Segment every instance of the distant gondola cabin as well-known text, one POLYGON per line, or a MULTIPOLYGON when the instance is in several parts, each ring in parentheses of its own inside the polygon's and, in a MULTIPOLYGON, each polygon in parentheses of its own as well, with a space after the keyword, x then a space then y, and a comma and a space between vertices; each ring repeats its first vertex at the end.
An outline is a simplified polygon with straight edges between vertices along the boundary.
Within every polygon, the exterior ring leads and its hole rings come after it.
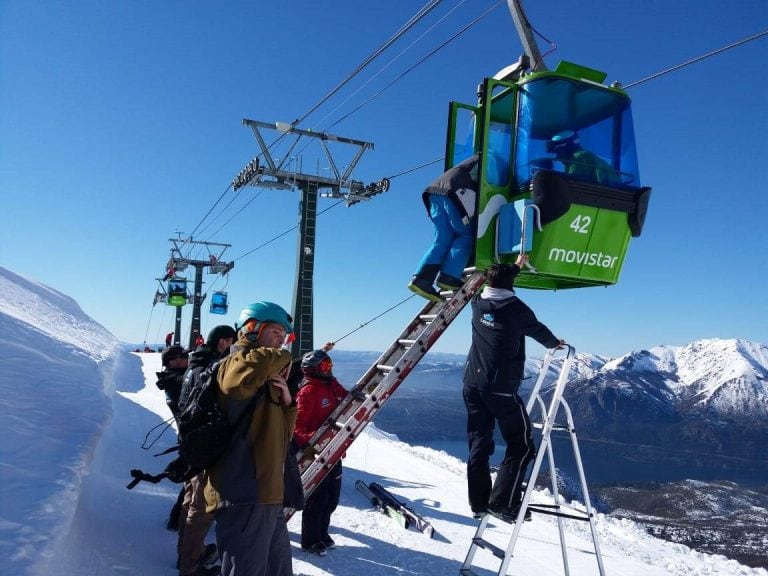
POLYGON ((187 280, 184 278, 173 278, 167 281, 167 304, 171 306, 182 306, 186 305, 188 296, 187 291, 187 280))
POLYGON ((217 291, 212 294, 211 299, 210 308, 210 312, 214 314, 218 314, 222 315, 227 313, 228 309, 228 297, 227 292, 217 291))

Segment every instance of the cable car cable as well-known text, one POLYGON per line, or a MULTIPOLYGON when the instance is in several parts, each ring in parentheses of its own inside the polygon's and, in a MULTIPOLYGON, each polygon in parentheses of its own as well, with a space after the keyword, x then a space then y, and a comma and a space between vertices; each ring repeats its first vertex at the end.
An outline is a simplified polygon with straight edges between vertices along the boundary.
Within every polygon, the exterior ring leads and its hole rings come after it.
POLYGON ((392 86, 424 62, 476 24, 500 5, 507 0, 500 0, 484 12, 441 44, 439 45, 420 60, 413 65, 376 93, 363 102, 351 111, 334 122, 327 128, 332 128, 359 110, 392 86))
POLYGON ((147 344, 147 339, 150 328, 151 323, 153 314, 155 307, 156 304, 153 304, 150 312, 149 319, 145 333, 143 344, 145 347, 147 344))
POLYGON ((192 238, 193 236, 200 227, 205 220, 211 213, 223 198, 226 193, 232 188, 231 182, 224 191, 205 215, 188 236, 188 238, 192 238))
POLYGON ((333 343, 334 345, 350 335, 361 329, 386 314, 395 309, 416 296, 416 294, 411 294, 411 295, 402 300, 381 313, 360 325, 356 328, 337 339, 333 343))
MULTIPOLYGON (((291 232, 300 226, 297 224, 291 228, 286 230, 269 240, 236 258, 233 259, 233 262, 238 261, 269 244, 291 232)), ((342 203, 346 201, 342 199, 321 211, 316 214, 319 216, 342 203)))
MULTIPOLYGON (((384 72, 387 68, 406 53, 431 31, 452 14, 456 10, 464 4, 468 0, 460 0, 457 4, 429 27, 404 49, 390 60, 372 76, 366 80, 363 84, 349 95, 339 104, 316 123, 321 124, 330 116, 343 106, 371 82, 384 72)), ((340 120, 322 130, 325 131, 339 123, 340 120)))
POLYGON ((242 214, 245 209, 261 195, 264 191, 263 187, 241 208, 226 221, 222 225, 209 235, 209 240, 213 238, 217 234, 238 215, 242 214))
MULTIPOLYGON (((309 110, 291 124, 295 126, 299 124, 343 87, 389 47, 400 38, 442 2, 442 0, 430 0, 413 16, 387 41, 359 65, 341 82, 309 110)), ((207 212, 189 235, 188 238, 192 238, 199 228, 212 212, 232 186, 231 183, 207 212)), ((287 134, 282 134, 266 147, 268 151, 287 134)), ((505 0, 501 0, 490 9, 493 9, 505 0)), ((434 54, 435 50, 427 56, 427 58, 434 54)), ((447 45, 453 38, 441 46, 447 45)), ((427 59, 425 58, 415 66, 427 59)), ((261 157, 261 153, 255 157, 261 157)), ((370 99, 363 104, 367 103, 370 99)))
MULTIPOLYGON (((229 202, 220 210, 218 214, 213 217, 207 224, 200 229, 199 234, 201 237, 205 232, 206 230, 212 226, 214 222, 224 214, 227 210, 241 195, 233 195, 229 202)), ((210 240, 211 234, 206 240, 210 240)))
POLYGON ((334 95, 390 46, 441 3, 442 0, 431 0, 425 5, 388 40, 371 54, 344 79, 339 83, 317 103, 301 116, 290 124, 293 126, 298 125, 334 95))
POLYGON ((631 83, 623 87, 624 90, 654 79, 666 74, 677 70, 728 50, 735 47, 742 45, 759 38, 768 35, 768 30, 761 32, 705 54, 664 70, 642 79, 631 83))

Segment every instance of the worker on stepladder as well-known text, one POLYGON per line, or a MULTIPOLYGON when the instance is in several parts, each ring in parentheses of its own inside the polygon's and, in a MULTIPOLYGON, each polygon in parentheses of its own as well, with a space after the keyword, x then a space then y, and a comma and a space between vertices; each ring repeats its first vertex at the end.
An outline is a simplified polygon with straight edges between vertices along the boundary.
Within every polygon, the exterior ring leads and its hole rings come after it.
POLYGON ((479 154, 475 154, 447 171, 429 185, 421 195, 435 229, 433 242, 422 258, 413 277, 408 285, 410 290, 430 300, 441 301, 440 295, 434 286, 435 281, 441 290, 458 290, 462 284, 461 275, 471 255, 474 241, 474 215, 478 186, 479 154))
MULTIPOLYGON (((304 378, 296 398, 297 412, 294 440, 299 449, 307 447, 309 440, 348 394, 347 390, 337 381, 332 372, 333 363, 327 352, 333 348, 333 343, 327 343, 324 348, 309 352, 302 357, 301 366, 304 378)), ((342 465, 340 460, 329 472, 307 499, 302 514, 301 543, 302 548, 319 556, 325 556, 328 550, 335 547, 335 542, 329 534, 330 519, 339 502, 342 482, 342 465)))
POLYGON ((532 337, 547 348, 561 347, 566 343, 554 335, 545 325, 538 321, 532 310, 517 297, 513 289, 514 279, 528 258, 521 254, 514 265, 496 264, 489 267, 487 275, 487 286, 472 299, 472 342, 464 372, 463 396, 467 412, 467 426, 469 450, 467 469, 469 503, 474 517, 479 518, 489 511, 511 522, 516 518, 522 502, 523 484, 527 468, 535 455, 531 425, 525 404, 517 393, 524 375, 525 355, 525 336, 532 337), (492 486, 489 459, 494 450, 493 436, 496 421, 507 447, 495 481, 492 486))

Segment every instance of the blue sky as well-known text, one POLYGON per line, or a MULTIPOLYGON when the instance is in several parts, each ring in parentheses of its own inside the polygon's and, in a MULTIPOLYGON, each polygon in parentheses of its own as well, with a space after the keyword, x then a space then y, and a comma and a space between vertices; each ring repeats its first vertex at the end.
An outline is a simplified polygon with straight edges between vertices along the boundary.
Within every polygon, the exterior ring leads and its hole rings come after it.
MULTIPOLYGON (((7 0, 0 5, 0 265, 38 279, 75 298, 86 312, 126 342, 153 341, 172 327, 172 308, 151 303, 176 230, 190 233, 244 165, 260 151, 242 118, 289 122, 303 115, 420 9, 422 2, 179 2, 33 2, 7 0)), ((616 356, 635 349, 715 337, 768 341, 768 297, 765 292, 768 129, 768 36, 631 89, 642 182, 654 188, 643 237, 633 240, 617 286, 553 292, 519 291, 543 322, 582 351, 616 356)), ((768 28, 766 0, 742 0, 727 7, 715 0, 527 1, 528 19, 558 47, 545 61, 553 68, 561 58, 602 70, 626 84, 768 28)), ((392 179, 391 191, 354 207, 337 206, 319 217, 315 285, 315 344, 336 339, 410 295, 405 286, 433 234, 420 200, 421 189, 441 171, 439 164, 392 179)), ((522 49, 504 1, 488 17, 329 132, 374 143, 352 176, 367 183, 412 168, 443 155, 448 101, 474 102, 477 83, 518 58, 522 49)), ((496 2, 446 0, 426 19, 300 126, 322 131, 496 2), (436 22, 437 26, 362 89, 363 84, 436 22)), ((226 317, 203 314, 203 330, 234 319, 236 309, 261 298, 291 306, 297 238, 293 232, 237 261, 227 285, 208 275, 206 288, 228 290, 233 312, 226 317)), ((247 187, 198 239, 233 244, 224 259, 237 258, 296 224, 299 193, 265 189, 248 207, 243 207, 259 190, 247 187), (231 216, 232 222, 210 237, 231 216)), ((422 303, 416 298, 339 343, 339 348, 381 350, 393 340, 422 303)), ((466 312, 435 346, 439 351, 464 353, 470 341, 466 312)), ((318 147, 304 150, 304 167, 327 166, 318 147)), ((320 199, 321 210, 336 201, 320 199)))

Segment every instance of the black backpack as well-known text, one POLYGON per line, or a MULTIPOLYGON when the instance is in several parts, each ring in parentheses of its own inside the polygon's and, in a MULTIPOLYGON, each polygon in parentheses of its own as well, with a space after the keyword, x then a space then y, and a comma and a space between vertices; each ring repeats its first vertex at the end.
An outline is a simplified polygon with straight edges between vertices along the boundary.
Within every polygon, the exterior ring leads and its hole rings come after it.
POLYGON ((267 386, 262 386, 256 393, 248 406, 240 415, 234 425, 229 424, 228 419, 219 406, 218 397, 219 388, 217 378, 220 360, 200 370, 189 370, 185 376, 179 414, 176 419, 178 430, 178 445, 162 453, 163 454, 178 450, 179 456, 167 466, 163 473, 155 476, 149 475, 139 470, 131 470, 131 475, 134 479, 128 486, 129 490, 142 480, 156 483, 165 477, 176 483, 188 480, 216 463, 228 448, 235 432, 246 417, 252 413, 261 397, 265 394, 267 386))

